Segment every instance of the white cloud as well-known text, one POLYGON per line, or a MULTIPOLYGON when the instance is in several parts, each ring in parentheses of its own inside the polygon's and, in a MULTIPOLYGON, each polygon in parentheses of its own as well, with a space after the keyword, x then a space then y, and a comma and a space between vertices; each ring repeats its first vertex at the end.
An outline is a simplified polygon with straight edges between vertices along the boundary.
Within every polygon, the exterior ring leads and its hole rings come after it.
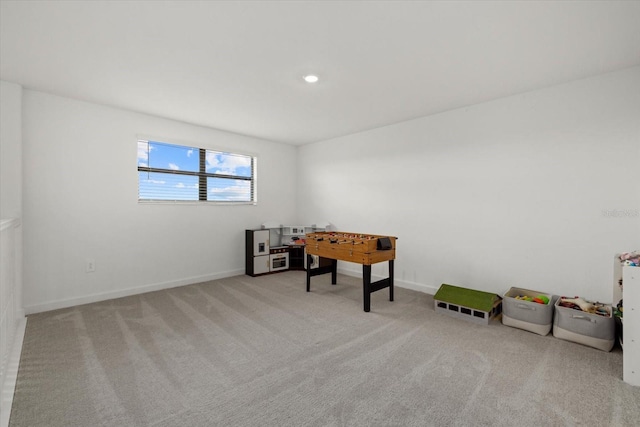
POLYGON ((245 156, 223 154, 211 152, 207 152, 206 158, 207 166, 207 170, 214 168, 219 169, 219 172, 225 174, 235 174, 237 168, 244 167, 251 167, 251 157, 245 156))
POLYGON ((180 170, 179 166, 173 163, 169 163, 169 169, 174 170, 180 170))
POLYGON ((147 166, 148 160, 148 155, 150 151, 155 147, 148 145, 150 144, 146 141, 138 141, 137 156, 138 160, 139 160, 138 164, 141 166, 147 166), (143 161, 145 163, 144 165, 139 161, 143 161))
POLYGON ((179 182, 173 187, 178 188, 197 189, 199 188, 199 185, 197 183, 192 185, 188 185, 181 182, 179 182))
POLYGON ((221 188, 211 188, 209 191, 213 198, 213 200, 238 200, 243 201, 247 200, 250 196, 250 185, 234 185, 221 188))
POLYGON ((191 156, 193 153, 193 149, 191 149, 187 151, 187 157, 191 157, 191 156))

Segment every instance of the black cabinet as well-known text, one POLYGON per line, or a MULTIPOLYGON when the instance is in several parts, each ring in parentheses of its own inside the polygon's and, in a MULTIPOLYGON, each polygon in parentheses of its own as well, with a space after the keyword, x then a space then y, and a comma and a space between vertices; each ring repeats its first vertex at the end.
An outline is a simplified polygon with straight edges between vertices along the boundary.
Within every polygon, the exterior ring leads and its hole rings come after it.
POLYGON ((290 256, 290 263, 289 268, 292 270, 304 270, 304 257, 305 251, 303 245, 293 245, 295 246, 290 246, 289 250, 290 256))

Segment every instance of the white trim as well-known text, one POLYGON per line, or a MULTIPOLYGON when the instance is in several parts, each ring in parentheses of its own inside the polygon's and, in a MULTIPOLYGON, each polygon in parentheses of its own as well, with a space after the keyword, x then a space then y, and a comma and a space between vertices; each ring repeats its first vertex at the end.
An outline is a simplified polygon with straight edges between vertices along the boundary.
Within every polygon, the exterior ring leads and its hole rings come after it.
MULTIPOLYGON (((435 295, 439 288, 420 283, 399 280, 396 278, 394 278, 394 286, 407 289, 413 290, 431 295, 435 295)), ((338 268, 336 272, 349 276, 362 278, 362 272, 349 269, 338 268)), ((382 280, 387 277, 374 275, 372 273, 372 281, 382 280)))
POLYGON ((1 277, 3 294, 0 300, 0 340, 2 340, 0 359, 0 427, 8 426, 23 342, 26 322, 22 305, 22 223, 20 218, 0 219, 0 229, 4 246, 7 242, 7 252, 2 254, 2 264, 0 268, 4 271, 1 277))
MULTIPOLYGON (((219 273, 187 278, 173 281, 163 282, 136 287, 121 290, 98 293, 80 297, 50 301, 45 303, 24 307, 24 314, 28 315, 48 311, 108 300, 118 298, 182 286, 194 284, 208 281, 236 276, 244 274, 244 269, 239 269, 219 273)), ((394 286, 413 290, 433 295, 437 292, 438 288, 418 283, 405 281, 394 279, 394 286)), ((345 275, 353 277, 362 277, 361 272, 339 268, 338 272, 345 275)), ((380 280, 385 277, 372 275, 372 280, 380 280)))
POLYGON ((7 427, 9 423, 12 405, 19 367, 22 348, 26 329, 27 319, 23 317, 18 320, 14 339, 6 366, 6 374, 4 383, 2 385, 0 407, 0 427, 7 427))
POLYGON ((189 285, 244 274, 244 269, 238 269, 225 272, 186 278, 178 280, 163 282, 125 289, 99 293, 73 298, 57 300, 35 305, 23 307, 26 315, 42 312, 65 308, 107 300, 145 293, 160 290, 189 285))
POLYGON ((212 201, 178 200, 158 200, 138 199, 138 204, 153 204, 176 205, 191 205, 202 206, 207 205, 226 206, 251 205, 257 205, 257 201, 253 202, 239 201, 212 201))

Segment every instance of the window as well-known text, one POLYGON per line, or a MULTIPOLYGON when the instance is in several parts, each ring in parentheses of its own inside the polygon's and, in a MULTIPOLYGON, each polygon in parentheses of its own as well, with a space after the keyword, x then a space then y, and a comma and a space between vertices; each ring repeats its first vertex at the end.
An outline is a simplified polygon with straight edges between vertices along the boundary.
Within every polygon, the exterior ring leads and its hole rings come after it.
POLYGON ((138 143, 138 174, 139 180, 138 201, 202 201, 230 203, 256 203, 256 158, 251 156, 171 144, 141 139, 138 143))

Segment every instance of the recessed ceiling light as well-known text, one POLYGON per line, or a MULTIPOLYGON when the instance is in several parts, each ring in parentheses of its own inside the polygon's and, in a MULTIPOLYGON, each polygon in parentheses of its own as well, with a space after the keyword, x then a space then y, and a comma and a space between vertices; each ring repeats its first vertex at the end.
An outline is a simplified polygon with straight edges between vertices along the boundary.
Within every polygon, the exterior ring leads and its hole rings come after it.
POLYGON ((305 77, 304 75, 304 80, 309 83, 314 83, 318 81, 318 76, 314 75, 306 75, 305 77))

